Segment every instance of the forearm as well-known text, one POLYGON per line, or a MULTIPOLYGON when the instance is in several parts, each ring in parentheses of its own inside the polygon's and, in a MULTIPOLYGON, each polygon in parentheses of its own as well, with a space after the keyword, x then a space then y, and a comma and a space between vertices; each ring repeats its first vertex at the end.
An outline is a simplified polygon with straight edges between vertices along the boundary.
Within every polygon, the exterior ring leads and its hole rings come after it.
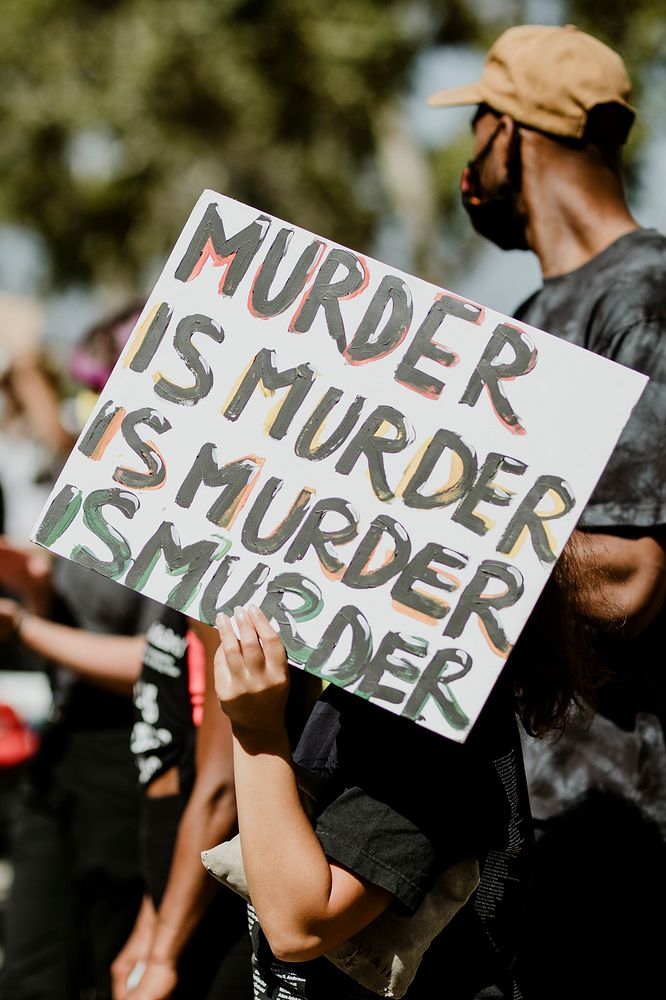
POLYGON ((242 850, 249 892, 263 928, 274 950, 281 951, 280 941, 306 936, 319 914, 325 915, 330 899, 332 885, 330 865, 303 810, 292 766, 286 731, 283 737, 264 749, 250 748, 234 738, 234 768, 236 777, 238 817, 242 850))
POLYGON ((234 764, 237 786, 237 803, 242 853, 249 893, 263 930, 274 953, 282 960, 296 962, 316 958, 347 940, 386 908, 391 897, 388 892, 364 882, 353 874, 329 862, 302 807, 285 732, 279 739, 252 741, 234 738, 234 764))
POLYGON ((232 725, 235 784, 241 845, 249 892, 263 930, 276 957, 288 961, 303 961, 327 953, 375 919, 389 904, 392 894, 333 862, 329 862, 302 807, 292 763, 285 716, 290 676, 282 642, 264 614, 252 605, 247 611, 237 607, 234 613, 240 636, 238 640, 226 615, 217 616, 221 640, 216 656, 215 675, 217 696, 232 725))
POLYGON ((219 888, 206 872, 201 861, 201 852, 231 837, 237 830, 237 820, 232 758, 231 729, 228 719, 222 714, 217 703, 214 684, 214 654, 220 641, 214 630, 193 620, 189 626, 201 640, 205 657, 205 693, 202 722, 197 731, 195 750, 195 783, 179 824, 167 885, 160 908, 151 957, 155 962, 171 965, 175 971, 178 958, 214 895, 219 888))
POLYGON ((569 546, 576 565, 577 596, 581 612, 592 621, 621 628, 628 634, 637 634, 653 621, 666 600, 666 552, 663 545, 654 537, 647 535, 635 539, 600 533, 575 531, 569 546))
POLYGON ((29 613, 24 613, 18 622, 17 636, 25 647, 42 656, 70 669, 80 677, 113 691, 129 695, 139 674, 145 640, 143 636, 118 636, 104 635, 62 625, 29 613))
POLYGON ((73 446, 75 439, 63 426, 60 412, 59 397, 40 366, 39 360, 31 356, 16 359, 12 371, 12 385, 30 424, 34 434, 56 453, 64 453, 73 446))
POLYGON ((111 967, 113 1000, 126 1000, 131 984, 130 978, 135 974, 140 973, 145 966, 154 932, 155 918, 155 911, 151 899, 146 895, 143 900, 132 931, 124 946, 114 960, 111 967))

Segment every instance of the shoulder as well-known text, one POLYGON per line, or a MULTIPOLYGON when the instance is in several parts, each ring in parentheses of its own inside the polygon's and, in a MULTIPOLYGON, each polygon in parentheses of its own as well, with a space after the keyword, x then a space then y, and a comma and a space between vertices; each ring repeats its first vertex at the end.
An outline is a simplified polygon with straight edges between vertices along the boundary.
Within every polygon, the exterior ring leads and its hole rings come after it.
POLYGON ((322 792, 316 825, 317 834, 328 856, 393 893, 409 908, 415 907, 440 870, 468 853, 482 858, 490 849, 506 842, 513 814, 519 807, 526 816, 519 740, 511 699, 505 697, 506 685, 499 683, 465 743, 457 743, 345 691, 327 691, 327 701, 332 698, 340 710, 335 725, 336 767, 331 784, 322 792))
POLYGON ((664 368, 666 335, 666 237, 653 229, 640 229, 624 236, 585 267, 585 282, 579 286, 579 294, 587 301, 587 348, 599 354, 652 376, 664 368))
POLYGON ((541 289, 537 289, 521 302, 514 311, 513 314, 516 319, 521 320, 529 311, 539 296, 542 290, 541 289))
POLYGON ((147 636, 150 641, 159 643, 170 636, 177 646, 184 650, 185 646, 184 640, 187 634, 189 622, 185 615, 166 606, 162 606, 159 614, 147 629, 147 636))
POLYGON ((142 660, 142 674, 145 678, 147 673, 158 675, 163 683, 164 677, 170 680, 186 675, 183 669, 188 651, 187 620, 182 614, 164 606, 160 617, 151 623, 146 632, 146 639, 142 660))
POLYGON ((605 355, 604 345, 618 331, 642 323, 650 323, 655 330, 666 321, 666 237, 656 230, 641 228, 624 235, 596 256, 575 270, 546 280, 541 288, 520 304, 514 315, 519 318, 605 355))
POLYGON ((666 323, 666 237, 655 230, 641 229, 625 236, 596 260, 597 271, 603 278, 603 292, 599 298, 599 318, 611 323, 614 328, 627 327, 640 322, 666 323))
POLYGON ((132 635, 145 632, 149 625, 161 612, 162 606, 140 592, 119 584, 114 580, 65 557, 56 557, 53 564, 54 585, 60 611, 66 615, 66 621, 84 629, 107 634, 132 635))

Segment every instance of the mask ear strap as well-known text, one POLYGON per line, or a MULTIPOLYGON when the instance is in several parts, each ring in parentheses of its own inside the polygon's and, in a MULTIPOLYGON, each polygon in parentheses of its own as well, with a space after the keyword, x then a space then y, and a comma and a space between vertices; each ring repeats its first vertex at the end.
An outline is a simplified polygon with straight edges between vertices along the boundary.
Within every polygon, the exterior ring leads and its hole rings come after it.
POLYGON ((512 189, 516 194, 521 191, 522 179, 521 135, 520 128, 516 123, 514 133, 510 142, 507 165, 508 179, 512 189))
POLYGON ((476 156, 470 162, 470 166, 477 167, 488 155, 496 138, 503 126, 503 122, 500 120, 497 125, 476 156))
POLYGON ((475 180, 478 176, 478 167, 488 155, 497 136, 502 126, 502 122, 499 120, 497 125, 477 155, 467 163, 462 172, 460 180, 460 192, 467 197, 470 203, 475 204, 480 204, 481 200, 479 196, 475 193, 475 180))

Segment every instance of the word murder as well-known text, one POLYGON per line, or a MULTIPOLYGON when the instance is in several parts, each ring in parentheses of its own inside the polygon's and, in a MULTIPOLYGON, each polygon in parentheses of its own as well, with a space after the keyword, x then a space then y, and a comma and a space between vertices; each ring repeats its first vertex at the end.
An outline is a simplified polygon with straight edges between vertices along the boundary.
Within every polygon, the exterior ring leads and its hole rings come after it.
MULTIPOLYGON (((280 571, 270 577, 270 567, 259 560, 241 579, 234 579, 234 565, 240 557, 228 554, 231 545, 204 538, 183 546, 173 522, 162 522, 134 558, 127 540, 105 517, 109 507, 131 520, 140 508, 139 497, 127 490, 112 488, 93 490, 84 498, 81 490, 67 483, 56 495, 36 531, 36 541, 52 547, 81 514, 86 527, 108 547, 111 558, 105 562, 80 542, 71 549, 69 559, 142 592, 159 561, 163 560, 167 573, 179 580, 164 603, 184 613, 200 593, 198 618, 211 626, 220 612, 231 614, 236 606, 249 603, 261 589, 266 591, 260 607, 278 626, 290 660, 337 684, 356 688, 356 692, 393 705, 405 703, 401 714, 420 721, 426 701, 433 700, 450 725, 460 730, 470 722, 449 686, 472 669, 472 657, 458 647, 440 648, 425 637, 389 630, 376 645, 366 616, 352 602, 343 605, 327 623, 316 646, 308 645, 298 632, 299 623, 309 622, 324 610, 322 593, 316 582, 296 571, 280 571), (407 698, 404 690, 385 683, 386 673, 413 687, 407 698), (434 644, 436 649, 421 671, 407 656, 425 659, 434 644), (348 651, 340 662, 339 650, 345 640, 348 651)), ((350 529, 327 533, 318 526, 324 513, 349 511, 349 503, 338 497, 318 502, 304 519, 302 507, 295 506, 271 536, 259 536, 259 528, 268 499, 279 483, 270 479, 247 516, 241 541, 247 551, 262 555, 288 545, 283 562, 296 564, 312 546, 324 566, 340 573, 341 584, 351 591, 384 585, 396 576, 390 592, 395 607, 418 619, 435 621, 449 614, 447 601, 424 593, 415 584, 422 583, 449 594, 460 588, 460 580, 442 569, 464 569, 467 557, 437 543, 428 543, 412 556, 409 539, 396 521, 382 514, 375 518, 359 542, 346 568, 328 547, 350 538, 350 529), (368 568, 382 538, 387 536, 396 544, 391 561, 375 569, 368 568)), ((472 617, 476 617, 492 649, 504 658, 512 649, 497 614, 523 596, 523 580, 518 570, 497 560, 485 559, 461 592, 442 635, 458 639, 472 617), (499 594, 489 594, 500 582, 503 588, 499 594)))
MULTIPOLYGON (((251 317, 266 319, 281 315, 296 305, 286 328, 297 335, 310 331, 317 316, 323 312, 326 330, 349 365, 362 365, 385 358, 402 345, 413 327, 413 301, 410 287, 401 277, 391 274, 383 276, 352 336, 348 338, 341 306, 367 291, 371 279, 366 261, 352 251, 337 247, 326 253, 326 245, 317 238, 304 248, 278 292, 273 290, 278 270, 294 235, 294 229, 282 228, 277 234, 252 279, 247 305, 251 317)), ((260 216, 235 235, 227 236, 215 203, 207 208, 173 277, 184 283, 198 279, 208 261, 223 272, 217 288, 221 296, 232 297, 250 269, 271 228, 271 219, 260 216)), ((507 396, 504 384, 533 371, 537 361, 537 349, 523 328, 501 322, 493 332, 459 402, 474 407, 485 388, 489 396, 493 413, 507 430, 517 435, 526 433, 507 396)), ((454 369, 461 359, 457 353, 434 338, 447 316, 480 328, 486 315, 483 307, 451 294, 440 292, 408 342, 394 371, 395 381, 431 400, 438 400, 446 383, 418 367, 422 358, 435 363, 443 369, 454 369)), ((195 329, 221 344, 225 333, 207 317, 199 316, 182 319, 173 344, 195 375, 195 385, 184 390, 165 384, 155 391, 176 402, 193 404, 210 391, 213 373, 202 363, 190 339, 195 329)), ((131 367, 136 371, 143 371, 159 346, 170 319, 168 305, 162 303, 131 367)))
MULTIPOLYGON (((503 508, 515 504, 515 511, 498 542, 497 551, 510 556, 528 536, 541 563, 555 562, 555 547, 547 523, 565 516, 574 506, 576 500, 568 483, 557 475, 541 474, 533 480, 522 478, 529 468, 523 460, 491 450, 480 462, 474 449, 455 430, 439 427, 406 458, 405 466, 392 483, 385 462, 414 443, 414 433, 402 413, 391 405, 378 405, 363 420, 362 413, 366 400, 358 395, 349 401, 332 428, 326 425, 345 395, 340 388, 330 387, 303 419, 293 444, 293 454, 303 462, 303 481, 308 479, 307 464, 331 460, 339 477, 349 476, 359 462, 364 462, 375 497, 386 504, 398 496, 406 508, 424 511, 452 510, 451 519, 476 535, 485 536, 495 525, 480 509, 482 504, 503 508), (522 496, 506 484, 496 481, 503 475, 525 484, 522 496), (447 481, 435 489, 428 485, 443 471, 447 481), (393 436, 387 436, 386 427, 392 428, 393 436)), ((173 429, 167 417, 148 406, 129 412, 111 399, 100 406, 77 448, 87 457, 98 462, 117 433, 141 461, 141 470, 119 465, 111 476, 117 484, 136 490, 161 489, 167 478, 166 461, 155 443, 143 441, 138 429, 143 427, 163 436, 173 429)), ((176 495, 176 504, 187 510, 201 486, 223 490, 206 514, 210 523, 228 529, 241 504, 245 504, 251 491, 256 490, 264 460, 260 455, 244 456, 220 466, 214 442, 204 442, 176 495)), ((279 388, 288 390, 264 429, 273 440, 283 440, 303 406, 311 380, 304 376, 306 365, 280 371, 275 365, 274 352, 263 348, 247 367, 221 414, 232 423, 238 421, 259 386, 269 395, 279 388)), ((315 491, 305 486, 295 502, 300 517, 304 515, 315 491)), ((166 392, 159 379, 153 383, 157 391, 166 392)))

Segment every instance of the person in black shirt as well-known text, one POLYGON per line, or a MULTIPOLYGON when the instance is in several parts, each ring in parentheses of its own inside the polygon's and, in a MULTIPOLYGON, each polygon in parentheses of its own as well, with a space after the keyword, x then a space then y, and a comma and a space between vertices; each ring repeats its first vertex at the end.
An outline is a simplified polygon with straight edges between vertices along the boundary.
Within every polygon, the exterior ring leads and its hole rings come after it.
POLYGON ((475 152, 460 181, 463 203, 476 230, 502 248, 534 251, 541 267, 544 285, 516 309, 515 318, 648 375, 650 380, 579 522, 586 544, 579 549, 585 588, 602 562, 606 581, 614 581, 619 611, 625 599, 624 582, 641 567, 651 577, 650 596, 640 612, 610 630, 597 627, 589 630, 608 680, 601 689, 597 713, 590 727, 573 722, 556 743, 524 741, 530 798, 539 836, 536 875, 527 912, 519 965, 526 985, 538 999, 649 996, 661 989, 660 938, 652 914, 651 891, 666 878, 666 681, 656 655, 666 632, 666 456, 661 439, 666 416, 666 236, 639 225, 629 210, 623 186, 621 151, 634 119, 629 76, 619 54, 576 28, 523 25, 506 30, 489 50, 480 82, 433 94, 432 106, 474 105, 475 152), (562 885, 577 886, 576 894, 562 892, 562 885))
MULTIPOLYGON (((25 768, 11 832, 10 862, 14 876, 7 908, 7 929, 0 989, 3 1000, 70 1000, 82 990, 94 991, 96 1000, 109 1000, 111 993, 110 963, 132 927, 142 894, 137 844, 139 800, 129 738, 132 721, 131 680, 110 670, 100 672, 96 661, 83 659, 76 674, 58 664, 60 650, 54 641, 39 649, 36 663, 47 672, 52 688, 53 712, 41 732, 38 751, 25 768)), ((0 581, 11 598, 17 598, 25 611, 38 613, 65 629, 69 641, 76 643, 86 630, 116 638, 121 648, 141 636, 159 612, 158 604, 68 560, 53 556, 20 539, 9 539, 0 537, 0 581)), ((72 353, 80 364, 74 375, 83 387, 98 393, 128 337, 142 306, 131 302, 125 308, 108 316, 84 335, 72 353), (97 351, 104 344, 103 363, 87 369, 81 362, 95 360, 87 342, 93 332, 97 351)), ((20 373, 24 404, 32 409, 43 436, 60 443, 59 463, 74 440, 57 418, 57 394, 46 391, 43 376, 29 366, 20 373)), ((9 598, 2 599, 7 612, 1 618, 15 647, 24 654, 29 645, 20 640, 22 610, 9 598)))
POLYGON ((471 856, 483 870, 474 905, 464 907, 429 948, 405 996, 411 1000, 431 998, 439 990, 453 1000, 462 1000, 496 984, 508 998, 521 996, 511 974, 513 928, 522 902, 532 848, 527 800, 513 700, 508 674, 496 685, 470 737, 461 746, 330 684, 316 703, 292 756, 285 718, 290 676, 282 641, 258 607, 234 609, 240 642, 224 614, 218 618, 221 643, 216 658, 216 692, 231 721, 234 737, 234 767, 242 854, 251 902, 255 999, 364 1000, 377 995, 324 957, 391 908, 413 914, 444 869, 471 856), (300 803, 296 769, 306 772, 317 785, 316 817, 312 826, 300 803))
POLYGON ((137 763, 142 795, 140 832, 141 862, 146 894, 135 928, 113 965, 114 1000, 160 1000, 164 997, 207 1000, 244 1000, 250 996, 250 947, 245 909, 240 900, 213 884, 201 867, 199 852, 236 831, 236 816, 229 726, 216 704, 212 673, 214 653, 218 643, 214 630, 165 606, 147 633, 140 674, 134 691, 135 719, 130 743, 137 763), (126 987, 137 973, 142 972, 134 989, 126 987))
MULTIPOLYGON (((111 1000, 110 964, 133 926, 142 895, 137 839, 139 810, 135 768, 128 744, 132 720, 131 679, 116 671, 113 657, 105 672, 91 654, 84 655, 77 674, 60 667, 59 660, 90 628, 97 639, 114 637, 117 651, 133 644, 159 612, 158 604, 64 558, 55 558, 52 569, 52 599, 45 625, 63 630, 37 648, 28 643, 27 627, 32 616, 15 601, 3 597, 0 626, 11 637, 43 658, 52 679, 54 705, 52 716, 41 731, 38 750, 24 770, 11 831, 10 859, 14 876, 7 906, 5 953, 0 989, 3 1000, 71 1000, 83 989, 94 989, 97 998, 111 1000)), ((13 564, 21 553, 11 552, 13 564)))
MULTIPOLYGON (((449 923, 422 940, 424 953, 404 994, 406 1000, 427 1000, 441 992, 450 1000, 490 997, 520 1000, 522 990, 514 975, 515 942, 532 867, 533 840, 516 713, 539 736, 563 724, 568 713, 568 698, 585 705, 589 665, 586 659, 556 657, 570 633, 565 569, 567 557, 548 584, 465 744, 458 744, 329 683, 310 714, 294 752, 285 716, 291 678, 282 642, 259 607, 235 608, 235 628, 223 613, 217 621, 221 642, 215 658, 215 686, 221 706, 232 722, 240 844, 246 874, 253 947, 255 1000, 368 1000, 377 995, 391 996, 384 984, 355 978, 349 966, 337 967, 330 955, 348 943, 353 953, 355 936, 390 911, 415 916, 405 933, 421 927, 420 910, 441 874, 471 858, 478 864, 479 880, 449 923), (301 798, 302 776, 315 803, 313 824, 301 798), (530 629, 541 637, 541 663, 530 654, 530 629)), ((371 963, 382 969, 388 956, 374 953, 371 963)))

